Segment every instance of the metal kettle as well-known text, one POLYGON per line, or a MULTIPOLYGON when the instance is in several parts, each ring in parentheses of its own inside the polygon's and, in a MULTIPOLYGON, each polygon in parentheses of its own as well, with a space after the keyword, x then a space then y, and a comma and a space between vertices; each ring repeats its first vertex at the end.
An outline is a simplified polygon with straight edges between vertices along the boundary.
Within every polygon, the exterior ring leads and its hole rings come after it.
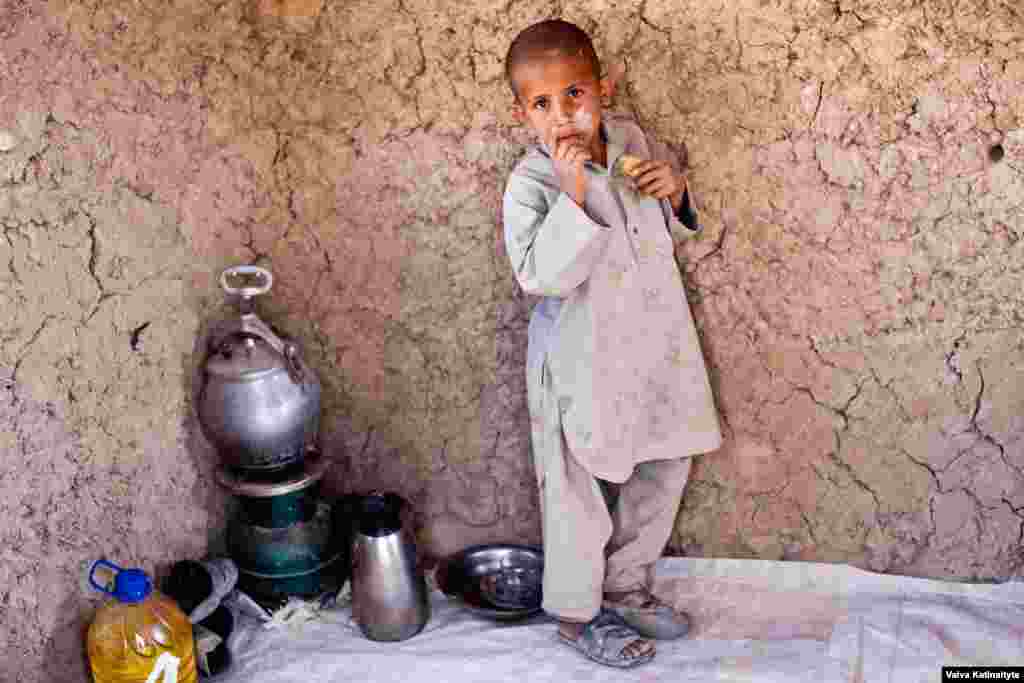
POLYGON ((403 518, 407 503, 397 494, 377 492, 361 497, 353 504, 351 592, 354 618, 362 631, 372 641, 401 641, 412 637, 421 631, 430 618, 430 604, 424 575, 418 562, 415 544, 403 518))
POLYGON ((269 270, 254 266, 237 266, 223 271, 219 281, 227 295, 238 298, 240 315, 221 323, 211 332, 203 365, 203 376, 196 409, 203 432, 216 448, 221 459, 227 466, 249 470, 272 471, 299 462, 314 444, 318 434, 321 386, 318 379, 301 358, 296 343, 281 337, 253 313, 253 298, 269 291, 274 281, 269 270), (256 285, 236 287, 230 283, 244 277, 255 279, 256 285))

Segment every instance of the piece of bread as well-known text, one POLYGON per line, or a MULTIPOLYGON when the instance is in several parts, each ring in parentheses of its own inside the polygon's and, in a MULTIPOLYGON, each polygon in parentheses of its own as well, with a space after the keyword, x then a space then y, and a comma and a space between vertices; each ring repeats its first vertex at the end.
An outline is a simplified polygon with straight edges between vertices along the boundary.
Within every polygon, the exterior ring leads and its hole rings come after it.
POLYGON ((636 156, 626 154, 622 154, 617 160, 615 166, 615 170, 616 174, 631 177, 636 177, 639 173, 639 166, 646 160, 636 156))

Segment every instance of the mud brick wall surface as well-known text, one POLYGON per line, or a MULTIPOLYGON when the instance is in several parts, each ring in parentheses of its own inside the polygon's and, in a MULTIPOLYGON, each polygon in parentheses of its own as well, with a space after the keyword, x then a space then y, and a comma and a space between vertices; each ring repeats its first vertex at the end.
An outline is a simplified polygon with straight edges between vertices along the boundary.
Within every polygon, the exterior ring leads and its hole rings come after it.
POLYGON ((1014 0, 621 0, 369 0, 345 2, 322 0, 0 0, 0 655, 0 678, 25 682, 86 680, 81 634, 98 600, 81 585, 82 565, 99 556, 161 572, 172 561, 217 550, 229 502, 212 478, 216 457, 199 432, 192 408, 198 341, 205 323, 226 313, 216 279, 226 266, 255 262, 272 269, 277 282, 259 312, 296 338, 324 385, 322 443, 335 462, 328 483, 337 492, 383 487, 406 495, 416 507, 421 545, 434 556, 483 540, 540 540, 522 375, 530 300, 519 293, 501 244, 500 199, 506 175, 531 139, 510 116, 501 63, 510 38, 534 20, 562 15, 592 32, 605 65, 623 64, 626 76, 615 103, 668 143, 686 143, 706 232, 677 250, 726 428, 727 445, 697 462, 670 549, 693 555, 847 562, 875 570, 954 579, 1001 579, 1019 572, 1024 514, 1024 377, 1021 286, 1024 249, 1024 13, 1014 0))

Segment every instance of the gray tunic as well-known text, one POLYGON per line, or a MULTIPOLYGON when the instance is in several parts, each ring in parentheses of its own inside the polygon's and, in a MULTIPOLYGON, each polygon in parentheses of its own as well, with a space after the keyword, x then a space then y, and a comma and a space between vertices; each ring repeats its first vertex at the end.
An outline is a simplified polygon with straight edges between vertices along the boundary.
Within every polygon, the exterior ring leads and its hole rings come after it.
MULTIPOLYGON (((505 245, 518 281, 525 292, 544 297, 535 308, 529 327, 528 384, 535 462, 540 483, 547 468, 559 462, 566 444, 574 458, 596 477, 617 483, 627 480, 638 462, 683 457, 716 449, 721 445, 721 433, 699 341, 675 259, 672 234, 682 237, 694 234, 677 219, 668 201, 641 197, 610 176, 606 168, 588 162, 584 209, 561 191, 548 152, 543 145, 533 148, 514 168, 503 199, 505 245)), ((630 120, 604 118, 609 169, 622 153, 672 161, 630 120)))

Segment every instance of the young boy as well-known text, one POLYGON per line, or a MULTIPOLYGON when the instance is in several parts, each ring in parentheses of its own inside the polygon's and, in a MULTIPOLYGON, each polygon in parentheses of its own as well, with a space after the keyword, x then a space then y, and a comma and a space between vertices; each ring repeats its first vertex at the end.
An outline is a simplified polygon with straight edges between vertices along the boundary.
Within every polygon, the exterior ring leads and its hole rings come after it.
POLYGON ((558 636, 593 660, 612 666, 629 667, 649 661, 655 654, 653 639, 677 638, 688 632, 688 618, 650 593, 649 571, 662 552, 672 529, 690 467, 689 456, 719 448, 721 434, 699 342, 675 260, 672 233, 683 236, 699 230, 685 179, 634 123, 602 114, 602 98, 610 97, 613 84, 600 76, 600 64, 588 35, 570 23, 554 20, 533 25, 516 36, 506 57, 506 74, 515 96, 514 115, 537 134, 540 144, 519 161, 508 182, 504 199, 505 244, 518 281, 526 293, 543 296, 530 318, 527 367, 534 459, 541 492, 545 562, 543 608, 559 620, 558 636), (617 500, 609 511, 603 491, 608 484, 619 484, 617 500), (629 179, 608 171, 627 161, 629 179))

